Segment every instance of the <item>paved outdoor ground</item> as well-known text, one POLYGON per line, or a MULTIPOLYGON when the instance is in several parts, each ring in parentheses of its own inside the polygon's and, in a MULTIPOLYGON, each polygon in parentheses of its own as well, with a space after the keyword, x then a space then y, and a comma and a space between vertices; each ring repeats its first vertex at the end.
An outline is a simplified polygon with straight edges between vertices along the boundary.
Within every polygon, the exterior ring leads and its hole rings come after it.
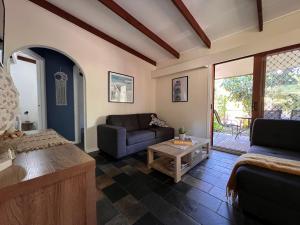
POLYGON ((249 136, 239 135, 236 139, 236 136, 234 135, 218 132, 214 132, 213 141, 215 147, 219 147, 232 150, 234 152, 239 153, 243 153, 248 151, 250 147, 250 143, 249 136))

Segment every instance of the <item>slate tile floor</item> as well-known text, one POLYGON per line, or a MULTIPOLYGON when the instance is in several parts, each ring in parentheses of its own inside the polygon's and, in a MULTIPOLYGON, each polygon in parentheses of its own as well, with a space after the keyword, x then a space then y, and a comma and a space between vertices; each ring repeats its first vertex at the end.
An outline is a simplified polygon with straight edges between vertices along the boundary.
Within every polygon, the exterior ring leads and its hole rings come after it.
POLYGON ((244 215, 229 204, 225 196, 225 187, 234 163, 238 156, 213 150, 209 159, 199 164, 183 177, 181 182, 175 184, 172 179, 156 171, 150 170, 146 167, 147 153, 144 151, 132 156, 124 158, 120 160, 115 160, 108 156, 101 153, 92 155, 96 160, 96 182, 98 191, 97 208, 97 215, 98 225, 192 225, 196 224, 211 225, 227 225, 231 224, 240 225, 261 225, 263 224, 248 216, 244 215))

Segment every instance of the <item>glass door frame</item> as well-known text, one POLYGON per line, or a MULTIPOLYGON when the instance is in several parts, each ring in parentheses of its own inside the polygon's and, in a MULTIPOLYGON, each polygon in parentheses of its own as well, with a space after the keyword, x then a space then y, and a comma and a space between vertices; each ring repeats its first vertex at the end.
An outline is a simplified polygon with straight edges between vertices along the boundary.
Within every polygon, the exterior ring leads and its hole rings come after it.
MULTIPOLYGON (((217 65, 226 63, 236 61, 243 59, 250 58, 255 58, 252 56, 247 56, 243 57, 235 59, 222 62, 214 64, 211 67, 212 80, 211 81, 211 103, 210 110, 211 108, 210 121, 210 136, 211 146, 213 146, 214 134, 214 117, 215 117, 214 113, 215 107, 215 98, 216 90, 215 86, 216 76, 216 67, 217 65)), ((223 150, 231 152, 241 152, 239 151, 237 150, 219 146, 214 146, 216 147, 220 150, 224 149, 223 150)), ((252 75, 253 79, 252 84, 254 81, 254 74, 251 74, 252 75)), ((246 74, 246 75, 250 75, 250 74, 246 74)), ((239 77, 241 77, 240 76, 236 76, 239 77)), ((251 113, 252 115, 252 110, 251 113)), ((242 76, 244 75, 240 75, 242 76)), ((244 151, 240 151, 242 152, 244 151)))
POLYGON ((255 119, 259 118, 263 118, 264 114, 264 90, 265 86, 266 66, 266 60, 267 56, 278 53, 289 51, 295 49, 300 48, 300 44, 296 44, 289 46, 280 48, 256 54, 225 61, 218 63, 212 65, 211 70, 212 77, 211 82, 211 109, 210 126, 210 130, 211 146, 213 146, 214 117, 215 85, 215 69, 216 65, 238 60, 250 57, 254 57, 253 74, 253 83, 252 106, 252 124, 255 119))

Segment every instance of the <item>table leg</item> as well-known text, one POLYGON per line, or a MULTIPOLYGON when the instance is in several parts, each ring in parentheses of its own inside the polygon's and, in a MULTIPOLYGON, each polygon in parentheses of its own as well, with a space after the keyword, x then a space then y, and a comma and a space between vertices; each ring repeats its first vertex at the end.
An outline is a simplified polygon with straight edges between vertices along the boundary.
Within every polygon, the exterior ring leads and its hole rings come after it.
POLYGON ((175 162, 175 176, 174 180, 176 184, 177 183, 181 180, 181 157, 176 157, 175 162))
POLYGON ((208 142, 205 146, 206 150, 207 158, 209 158, 209 154, 210 146, 208 142))
POLYGON ((151 163, 153 162, 154 158, 154 154, 152 150, 150 149, 149 148, 147 152, 148 164, 148 169, 151 169, 151 163))

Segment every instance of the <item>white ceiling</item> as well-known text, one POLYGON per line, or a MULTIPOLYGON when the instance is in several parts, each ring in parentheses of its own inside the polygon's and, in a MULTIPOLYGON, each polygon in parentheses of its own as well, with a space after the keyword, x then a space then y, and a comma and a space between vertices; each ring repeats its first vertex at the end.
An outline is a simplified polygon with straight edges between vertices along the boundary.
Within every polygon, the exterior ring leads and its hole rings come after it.
MULTIPOLYGON (((158 62, 173 58, 173 56, 111 11, 103 5, 97 0, 58 0, 47 0, 50 2, 99 29, 104 32, 158 62)), ((183 52, 196 48, 205 48, 204 45, 170 0, 114 0, 121 6, 138 20, 164 40, 179 52, 183 52)), ((256 0, 182 0, 211 40, 213 41, 254 26, 258 26, 256 0)), ((263 0, 263 10, 264 22, 268 21, 300 9, 300 0, 263 0)))

